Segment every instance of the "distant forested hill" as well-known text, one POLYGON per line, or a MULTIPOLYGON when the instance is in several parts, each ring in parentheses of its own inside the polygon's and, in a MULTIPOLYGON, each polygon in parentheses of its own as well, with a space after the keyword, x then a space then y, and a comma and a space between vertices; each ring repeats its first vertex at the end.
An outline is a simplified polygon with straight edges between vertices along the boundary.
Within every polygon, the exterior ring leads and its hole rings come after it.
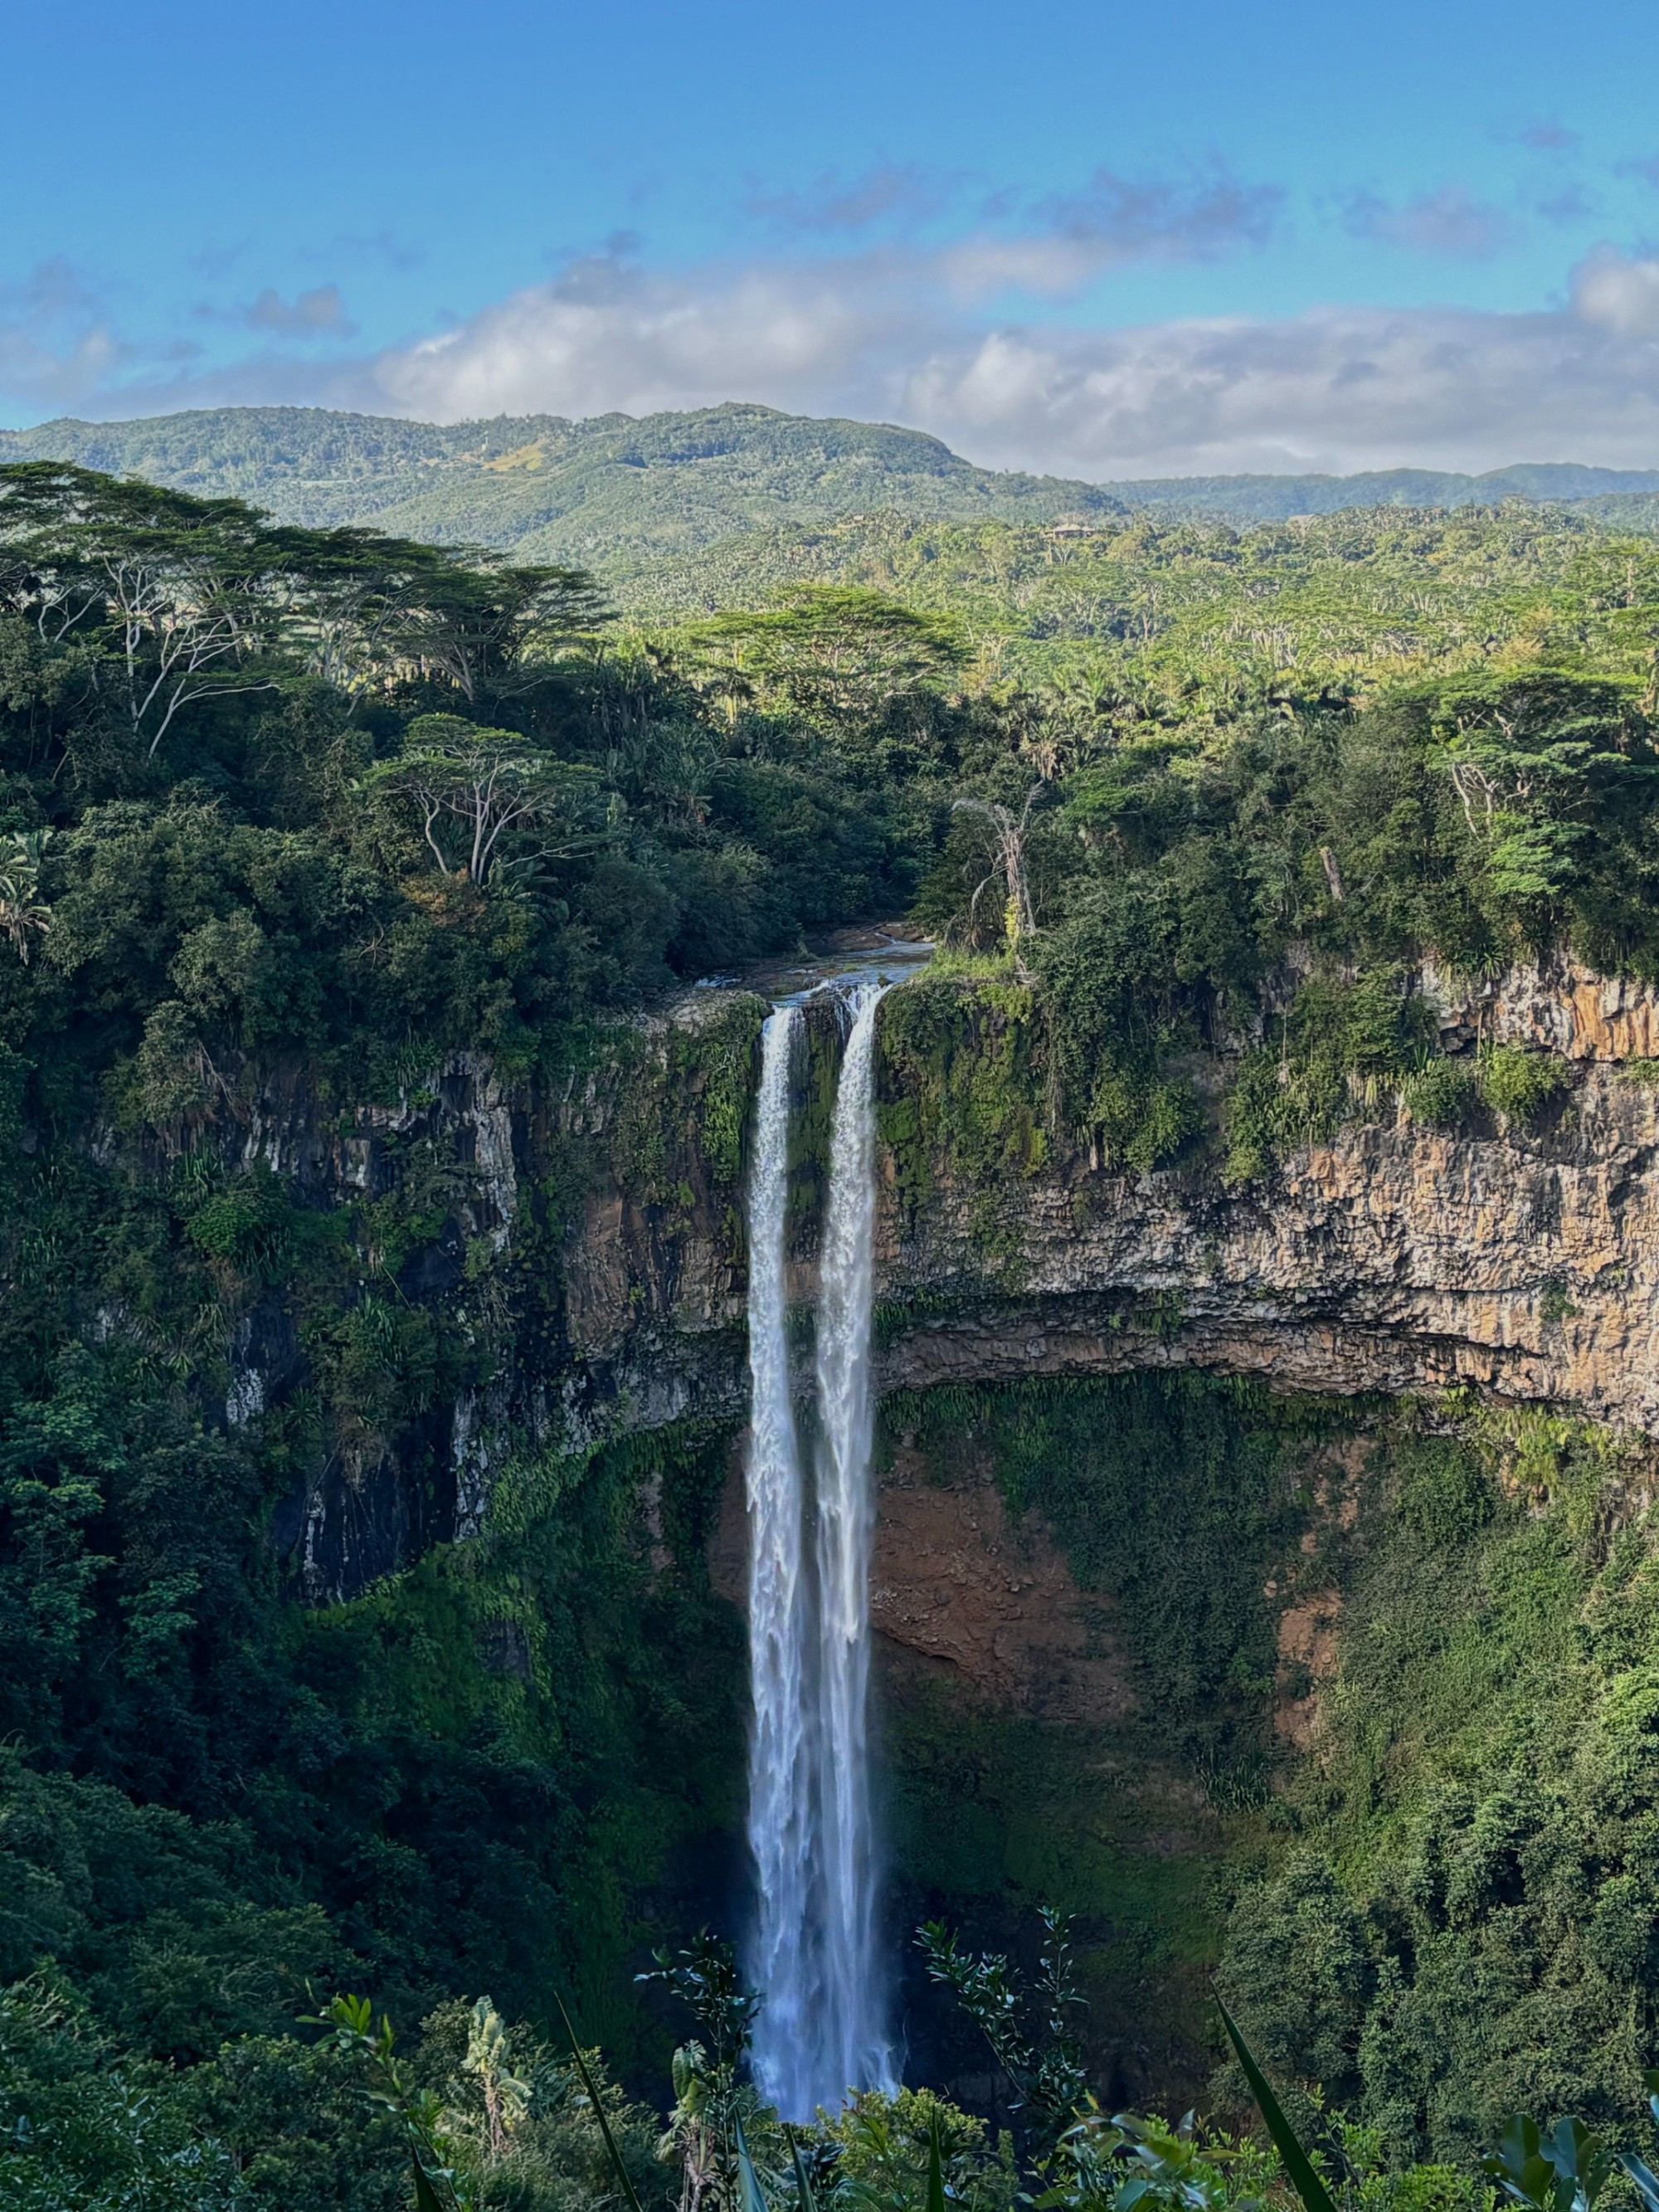
POLYGON ((495 544, 522 560, 577 561, 613 577, 665 554, 684 553, 755 526, 825 523, 871 509, 895 507, 916 518, 1049 521, 1064 515, 1095 518, 1121 514, 1120 502, 1092 484, 978 469, 927 434, 888 425, 789 416, 760 406, 734 405, 635 419, 616 414, 577 422, 546 415, 441 427, 318 410, 237 407, 103 425, 63 420, 21 433, 0 433, 0 461, 59 457, 114 474, 134 474, 200 495, 236 495, 260 504, 282 519, 314 526, 364 522, 419 538, 495 544))
POLYGON ((758 405, 736 404, 636 419, 616 414, 579 422, 543 415, 443 427, 312 408, 226 408, 100 425, 65 419, 0 436, 0 461, 58 457, 206 495, 242 495, 285 520, 315 525, 364 522, 419 538, 492 544, 523 560, 579 561, 621 585, 643 568, 756 529, 817 528, 883 510, 920 521, 1099 522, 1133 508, 1180 513, 1245 526, 1354 507, 1490 506, 1507 498, 1589 505, 1606 520, 1627 528, 1650 529, 1659 514, 1659 471, 1623 471, 1567 465, 1518 465, 1478 477, 1407 469, 1359 476, 1201 477, 1101 484, 979 469, 927 434, 895 426, 789 416, 758 405))
POLYGON ((1659 471, 1620 471, 1570 464, 1516 465, 1477 476, 1407 467, 1353 475, 1243 475, 1150 479, 1111 483, 1101 487, 1129 507, 1176 510, 1245 524, 1376 507, 1453 509, 1470 505, 1492 506, 1510 499, 1611 507, 1613 520, 1624 501, 1638 497, 1650 512, 1654 502, 1643 495, 1659 492, 1659 471))

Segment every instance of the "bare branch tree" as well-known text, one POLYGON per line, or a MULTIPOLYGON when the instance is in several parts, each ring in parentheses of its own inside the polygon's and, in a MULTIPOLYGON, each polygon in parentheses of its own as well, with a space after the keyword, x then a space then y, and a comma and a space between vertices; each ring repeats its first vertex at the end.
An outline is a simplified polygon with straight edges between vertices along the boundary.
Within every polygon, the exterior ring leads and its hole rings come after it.
POLYGON ((990 825, 994 842, 994 866, 975 890, 969 908, 975 906, 983 891, 1000 878, 1006 891, 1004 918, 1005 933, 1011 948, 1017 950, 1022 938, 1036 934, 1036 925, 1030 896, 1026 860, 1026 842, 1033 810, 1047 794, 1048 786, 1040 782, 1030 788, 1018 816, 1000 803, 969 798, 956 799, 952 811, 978 817, 990 825))

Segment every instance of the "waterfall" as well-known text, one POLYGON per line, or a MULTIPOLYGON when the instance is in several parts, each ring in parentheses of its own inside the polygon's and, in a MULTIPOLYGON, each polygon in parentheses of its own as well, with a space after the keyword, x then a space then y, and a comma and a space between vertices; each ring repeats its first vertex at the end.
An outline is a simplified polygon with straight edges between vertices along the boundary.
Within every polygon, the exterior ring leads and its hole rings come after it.
POLYGON ((765 1999, 756 2043, 754 2064, 764 2095, 776 2103, 797 2093, 798 2055, 811 2038, 813 1857, 805 1708, 806 1607, 803 1571, 802 1481, 788 1365, 786 1267, 788 1130, 792 1064, 804 1024, 798 1008, 775 1010, 764 1024, 749 1197, 750 1275, 748 1322, 751 1403, 746 1486, 750 1523, 749 1612, 752 1708, 748 1832, 757 1870, 758 1907, 750 1960, 750 1978, 765 1999))
POLYGON ((817 1461, 818 1711, 814 1739, 821 1830, 819 1856, 824 1904, 821 2045, 833 2101, 849 2086, 893 2086, 874 1915, 876 1877, 868 1767, 869 1585, 874 1514, 872 1472, 874 1412, 870 1370, 876 1192, 873 1082, 875 1023, 882 988, 876 984, 854 994, 852 1026, 842 1060, 832 1133, 830 1181, 823 1245, 817 1364, 822 1433, 817 1461))
POLYGON ((872 1532, 871 1339, 875 1203, 874 1037, 880 985, 854 992, 834 1117, 817 1328, 817 1377, 821 1420, 817 1471, 816 1608, 806 1589, 801 1465, 787 1362, 785 1245, 790 1065, 802 1018, 794 1009, 775 1011, 765 1024, 750 1188, 751 1413, 746 1486, 751 1529, 749 1594, 753 1720, 749 1829, 759 1893, 750 1969, 763 1999, 752 2057, 758 2087, 788 2119, 808 2120, 820 2104, 835 2110, 849 2087, 895 2086, 874 1913, 877 1875, 868 1773, 869 1579, 872 1532))

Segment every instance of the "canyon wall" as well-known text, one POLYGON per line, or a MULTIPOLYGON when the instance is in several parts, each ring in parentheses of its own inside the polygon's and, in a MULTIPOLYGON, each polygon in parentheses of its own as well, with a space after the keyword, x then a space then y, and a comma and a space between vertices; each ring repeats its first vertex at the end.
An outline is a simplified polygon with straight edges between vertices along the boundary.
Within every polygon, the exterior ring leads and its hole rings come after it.
MULTIPOLYGON (((883 1389, 1178 1365, 1259 1376, 1288 1389, 1398 1395, 1471 1386, 1500 1398, 1552 1404, 1659 1435, 1659 994, 1565 964, 1554 971, 1520 970, 1466 989, 1430 968, 1420 979, 1449 1050, 1521 1043, 1560 1055, 1569 1086, 1529 1128, 1481 1114, 1455 1134, 1418 1124, 1393 1090, 1364 1101, 1330 1142, 1301 1147, 1265 1177, 1229 1188, 1211 1146, 1163 1172, 1112 1172, 1086 1151, 1045 1143, 992 1176, 963 1175, 946 1147, 931 1152, 918 1198, 889 1146, 879 1236, 883 1389)), ((741 1277, 704 1231, 684 1243, 672 1283, 653 1273, 647 1227, 613 1190, 592 1201, 568 1257, 573 1352, 590 1374, 610 1373, 642 1407, 659 1401, 672 1372, 699 1407, 731 1410, 741 1405, 741 1277)), ((1215 1116, 1231 1055, 1194 1055, 1184 1067, 1215 1116)), ((994 1048, 995 1016, 968 1031, 968 1053, 994 1048)), ((813 1294, 810 1235, 799 1251, 799 1293, 813 1294)))
MULTIPOLYGON (((1659 997, 1651 989, 1562 964, 1466 988, 1430 967, 1418 979, 1450 1051, 1518 1042, 1559 1055, 1569 1082, 1533 1127, 1480 1115, 1455 1133, 1418 1125, 1392 1089, 1361 1096, 1331 1141, 1301 1147, 1259 1178, 1230 1188, 1220 1171, 1219 1107, 1234 1054, 1194 1054, 1183 1065, 1212 1125, 1170 1168, 1133 1174, 1054 1134, 1038 1041, 1009 1038, 1030 1013, 968 985, 928 984, 945 1013, 925 1097, 901 1066, 884 1066, 878 1326, 882 1389, 1178 1366, 1260 1376, 1286 1390, 1399 1395, 1469 1387, 1499 1399, 1550 1405, 1659 1435, 1659 997), (995 1143, 967 1148, 948 1105, 999 1069, 978 1109, 995 1143)), ((361 1279, 432 1308, 464 1351, 460 1383, 396 1437, 345 1433, 278 1517, 276 1535, 312 1597, 343 1596, 437 1539, 477 1530, 501 1466, 526 1448, 568 1451, 678 1421, 736 1421, 744 1407, 743 1126, 763 1002, 743 993, 706 993, 605 1042, 581 1069, 512 1085, 477 1054, 461 1055, 398 1102, 325 1111, 295 1069, 268 1076, 252 1110, 222 1133, 232 1157, 269 1165, 309 1207, 353 1207, 361 1279)), ((802 1070, 793 1270, 803 1305, 814 1296, 816 1218, 838 1035, 832 1006, 810 1009, 811 1062, 802 1070)), ((275 1291, 238 1328, 224 1405, 233 1423, 283 1396, 307 1374, 304 1333, 275 1291)))

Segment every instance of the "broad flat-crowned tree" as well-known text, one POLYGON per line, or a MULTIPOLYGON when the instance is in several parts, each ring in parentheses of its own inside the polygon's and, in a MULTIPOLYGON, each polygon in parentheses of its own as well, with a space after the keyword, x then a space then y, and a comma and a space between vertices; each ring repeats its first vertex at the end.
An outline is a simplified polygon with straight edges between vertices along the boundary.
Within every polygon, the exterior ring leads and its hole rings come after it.
POLYGON ((27 616, 51 644, 77 635, 94 647, 99 683, 118 696, 134 744, 153 758, 183 711, 201 700, 270 689, 305 667, 351 693, 415 677, 451 686, 471 707, 533 687, 556 654, 607 618, 596 587, 583 570, 511 565, 488 550, 438 549, 357 528, 319 531, 276 524, 240 500, 207 499, 52 462, 0 466, 0 602, 27 616))
POLYGON ((378 765, 369 780, 373 786, 404 797, 418 811, 425 840, 441 869, 483 885, 496 870, 516 869, 586 851, 606 836, 605 799, 592 769, 557 760, 511 731, 481 727, 453 715, 426 715, 411 724, 401 754, 378 765))
POLYGON ((467 549, 461 554, 441 557, 408 593, 398 616, 387 628, 386 641, 392 656, 446 678, 471 707, 528 690, 544 678, 552 656, 610 619, 599 591, 586 571, 554 566, 514 566, 486 550, 467 549))
POLYGON ((705 686, 724 698, 732 714, 746 697, 776 696, 805 710, 867 717, 883 710, 895 699, 948 681, 966 657, 951 626, 867 588, 800 585, 769 609, 721 615, 696 629, 689 646, 705 686))
POLYGON ((1627 819, 1641 817, 1659 786, 1659 766, 1644 716, 1634 710, 1628 690, 1617 684, 1542 672, 1493 684, 1477 681, 1449 687, 1434 714, 1431 757, 1449 776, 1470 837, 1482 848, 1488 881, 1503 896, 1547 911, 1578 879, 1588 842, 1615 838, 1627 819))
POLYGON ((262 663, 278 637, 293 599, 293 553, 284 537, 240 500, 200 500, 133 480, 118 480, 64 464, 34 462, 0 470, 0 532, 10 598, 33 615, 44 635, 61 638, 75 630, 94 635, 115 669, 131 738, 152 757, 182 709, 203 697, 270 688, 276 679, 262 663))

